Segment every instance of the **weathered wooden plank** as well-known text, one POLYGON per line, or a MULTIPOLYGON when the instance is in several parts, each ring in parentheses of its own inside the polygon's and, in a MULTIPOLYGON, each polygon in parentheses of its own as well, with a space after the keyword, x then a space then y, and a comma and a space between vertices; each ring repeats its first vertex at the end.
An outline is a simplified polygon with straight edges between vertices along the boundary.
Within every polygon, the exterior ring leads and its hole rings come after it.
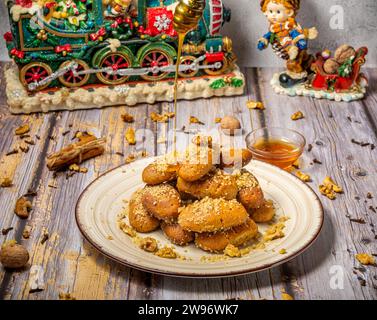
MULTIPOLYGON (((54 116, 50 115, 44 118, 38 115, 34 115, 29 117, 16 117, 8 115, 0 120, 1 129, 4 139, 1 139, 0 154, 0 180, 5 177, 11 178, 14 185, 10 188, 0 188, 0 201, 2 204, 2 213, 0 216, 0 229, 11 227, 15 228, 6 236, 0 236, 2 240, 17 239, 18 242, 22 242, 20 233, 27 222, 15 216, 14 211, 15 201, 22 195, 28 192, 29 189, 33 188, 34 180, 38 180, 40 174, 38 166, 40 156, 45 153, 45 143, 48 139, 49 131, 52 125, 54 116), (30 149, 28 153, 21 152, 18 148, 22 140, 14 135, 14 129, 23 123, 29 123, 31 127, 30 135, 33 136, 34 146, 29 146, 30 149), (6 156, 7 151, 15 148, 19 151, 17 154, 6 156), (40 135, 40 140, 35 139, 34 135, 40 135)), ((18 273, 13 274, 8 272, 7 276, 2 268, 0 271, 0 278, 2 281, 0 288, 1 295, 5 294, 5 289, 11 281, 18 277, 18 273)))
MULTIPOLYGON (((370 68, 365 70, 365 73, 369 81, 369 86, 366 97, 365 98, 362 102, 362 103, 364 107, 364 112, 365 112, 369 122, 371 124, 371 128, 375 137, 377 134, 377 110, 376 112, 377 104, 377 69, 370 69, 370 68)), ((372 136, 372 131, 371 134, 372 136)))

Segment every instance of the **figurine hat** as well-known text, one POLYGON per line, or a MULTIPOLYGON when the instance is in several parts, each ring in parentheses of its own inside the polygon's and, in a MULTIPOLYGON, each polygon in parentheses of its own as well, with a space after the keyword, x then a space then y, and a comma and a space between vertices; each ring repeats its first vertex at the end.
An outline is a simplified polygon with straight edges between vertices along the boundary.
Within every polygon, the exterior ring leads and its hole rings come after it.
POLYGON ((132 1, 128 0, 114 0, 115 3, 121 6, 125 6, 130 4, 129 3, 132 1))
MULTIPOLYGON (((296 13, 300 8, 300 4, 301 0, 286 0, 282 1, 285 2, 289 4, 293 9, 296 13)), ((261 0, 261 3, 260 3, 262 10, 266 2, 273 1, 275 0, 261 0)))

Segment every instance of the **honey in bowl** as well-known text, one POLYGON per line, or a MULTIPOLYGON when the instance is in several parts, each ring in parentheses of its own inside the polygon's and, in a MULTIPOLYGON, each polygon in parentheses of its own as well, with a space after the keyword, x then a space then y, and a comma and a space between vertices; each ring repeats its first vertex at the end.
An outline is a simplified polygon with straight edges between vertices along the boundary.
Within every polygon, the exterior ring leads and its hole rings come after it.
POLYGON ((247 145, 253 156, 253 159, 263 161, 279 167, 285 170, 289 170, 294 162, 298 160, 302 153, 305 145, 305 140, 303 136, 296 132, 291 130, 279 128, 263 128, 254 131, 248 135, 246 139, 247 145))

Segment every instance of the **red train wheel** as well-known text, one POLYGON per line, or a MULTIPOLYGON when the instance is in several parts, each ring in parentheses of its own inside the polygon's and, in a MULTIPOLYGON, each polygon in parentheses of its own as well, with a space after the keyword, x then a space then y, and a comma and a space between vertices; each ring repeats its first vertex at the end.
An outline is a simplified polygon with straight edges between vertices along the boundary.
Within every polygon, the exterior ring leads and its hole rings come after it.
MULTIPOLYGON (((188 78, 193 77, 197 74, 199 70, 186 70, 188 71, 179 72, 179 76, 181 77, 188 78)), ((193 62, 197 59, 193 56, 183 56, 180 63, 182 65, 189 65, 193 64, 193 62)))
MULTIPOLYGON (((32 83, 36 83, 39 82, 47 77, 52 74, 52 70, 50 66, 45 63, 41 62, 33 62, 26 65, 21 69, 20 74, 20 80, 23 85, 28 89, 28 85, 32 83)), ((50 82, 38 87, 36 90, 41 90, 47 87, 50 83, 50 82)))
MULTIPOLYGON (((124 69, 129 68, 132 66, 130 57, 126 54, 122 52, 108 52, 102 59, 99 68, 104 68, 111 67, 115 71, 119 69, 124 69)), ((99 72, 101 73, 97 73, 97 77, 102 83, 111 85, 124 83, 128 78, 130 76, 122 76, 115 73, 99 72)))
MULTIPOLYGON (((224 74, 227 70, 229 66, 227 59, 224 57, 223 61, 221 63, 221 68, 217 69, 218 68, 205 68, 204 71, 209 75, 219 75, 224 74)), ((203 65, 208 65, 213 63, 208 63, 208 62, 206 59, 203 63, 203 65)))
MULTIPOLYGON (((168 53, 163 50, 154 49, 154 50, 147 51, 141 58, 140 61, 141 67, 145 68, 154 67, 158 67, 167 66, 173 64, 173 60, 169 55, 168 53)), ((151 72, 145 75, 141 75, 142 78, 149 81, 157 81, 162 79, 166 77, 169 73, 169 72, 151 72)))
MULTIPOLYGON (((82 86, 87 83, 88 79, 89 80, 90 76, 89 74, 75 75, 73 71, 71 70, 70 70, 60 77, 59 76, 59 80, 64 86, 69 87, 78 87, 82 86)), ((89 68, 89 66, 84 61, 80 60, 75 60, 75 61, 78 65, 77 69, 75 70, 78 72, 82 71, 90 69, 89 68)), ((61 64, 60 69, 64 68, 65 67, 71 63, 73 61, 66 61, 61 64)))

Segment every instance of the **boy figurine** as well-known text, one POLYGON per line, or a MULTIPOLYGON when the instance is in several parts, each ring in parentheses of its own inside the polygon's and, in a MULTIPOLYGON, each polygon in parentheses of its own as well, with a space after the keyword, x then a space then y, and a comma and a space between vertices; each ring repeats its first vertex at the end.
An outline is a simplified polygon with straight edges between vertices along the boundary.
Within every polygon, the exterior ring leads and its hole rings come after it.
POLYGON ((309 55, 307 51, 308 47, 308 40, 314 39, 318 36, 318 32, 316 28, 304 29, 296 22, 295 18, 300 8, 300 0, 261 0, 261 9, 266 16, 270 24, 269 32, 264 35, 258 42, 258 49, 263 50, 267 48, 270 43, 273 49, 278 56, 287 61, 286 65, 287 69, 286 73, 280 75, 279 80, 282 87, 288 88, 307 80, 308 71, 313 61, 313 56, 309 55))

